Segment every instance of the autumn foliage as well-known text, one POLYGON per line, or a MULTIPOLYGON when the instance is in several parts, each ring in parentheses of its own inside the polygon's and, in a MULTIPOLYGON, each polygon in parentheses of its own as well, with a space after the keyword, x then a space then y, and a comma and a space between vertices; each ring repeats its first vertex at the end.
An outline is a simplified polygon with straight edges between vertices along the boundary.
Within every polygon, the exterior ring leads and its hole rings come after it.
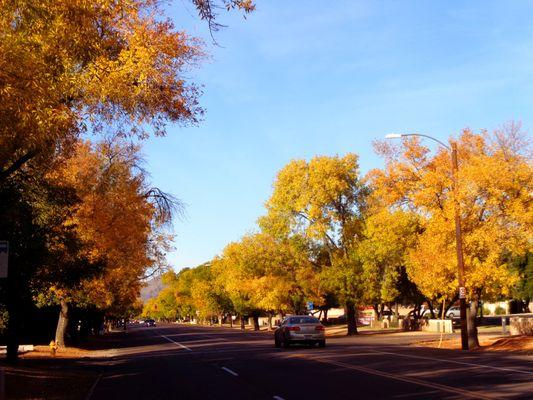
MULTIPOLYGON (((270 199, 266 203, 266 214, 259 219, 258 233, 244 236, 239 242, 229 244, 220 255, 203 268, 210 271, 201 287, 191 283, 191 295, 177 298, 170 313, 173 317, 194 318, 194 310, 202 310, 199 317, 223 319, 222 312, 250 316, 305 312, 305 301, 313 301, 316 307, 324 311, 333 306, 343 305, 353 329, 348 333, 356 333, 356 307, 363 305, 373 305, 379 317, 384 305, 399 303, 414 305, 414 315, 418 316, 421 303, 452 305, 457 299, 457 267, 455 254, 454 203, 450 154, 444 147, 432 152, 416 138, 396 144, 376 142, 376 149, 386 160, 385 168, 369 172, 365 179, 359 176, 357 157, 352 154, 291 161, 278 173, 270 199), (218 292, 224 294, 224 308, 215 302, 199 304, 195 299, 201 298, 194 290, 204 293, 218 292), (185 308, 179 308, 182 301, 189 305, 185 308)), ((531 278, 523 261, 531 253, 532 233, 531 197, 533 176, 530 158, 530 143, 517 124, 509 124, 492 133, 464 130, 456 141, 459 149, 458 201, 464 240, 466 282, 472 325, 477 311, 478 302, 512 297, 519 289, 527 303, 530 296, 525 291, 531 278)), ((177 274, 175 282, 181 282, 182 274, 177 274)), ((194 275, 193 269, 186 272, 190 278, 194 275)))
MULTIPOLYGON (((205 58, 202 42, 176 27, 164 13, 167 2, 156 0, 56 0, 0 0, 0 200, 6 216, 0 222, 0 239, 10 241, 10 277, 0 288, 0 302, 6 306, 8 357, 15 359, 17 344, 25 332, 20 331, 25 317, 35 304, 44 307, 54 304, 62 305, 57 334, 61 346, 68 323, 69 308, 73 309, 84 324, 88 315, 117 319, 126 317, 139 305, 137 300, 143 277, 165 264, 165 252, 170 248, 168 228, 175 203, 172 197, 150 185, 139 163, 138 145, 147 137, 165 135, 168 124, 187 125, 198 123, 204 114, 199 102, 200 86, 189 77, 189 71, 205 58), (92 134, 93 142, 81 141, 92 134)), ((207 21, 211 29, 218 27, 215 10, 222 6, 248 13, 254 10, 254 2, 246 0, 191 0, 201 18, 207 21)), ((99 331, 99 324, 81 329, 99 331)))

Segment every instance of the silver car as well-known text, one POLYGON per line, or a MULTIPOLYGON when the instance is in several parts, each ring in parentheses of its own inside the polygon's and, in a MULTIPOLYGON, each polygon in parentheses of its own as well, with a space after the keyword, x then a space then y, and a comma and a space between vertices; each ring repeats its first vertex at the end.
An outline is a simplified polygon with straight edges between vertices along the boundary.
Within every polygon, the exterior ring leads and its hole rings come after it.
POLYGON ((310 344, 317 344, 321 347, 325 347, 326 342, 325 337, 325 329, 324 327, 317 318, 310 316, 291 316, 284 319, 281 325, 276 330, 274 334, 275 344, 276 347, 287 347, 291 344, 297 343, 310 344))
POLYGON ((449 318, 459 318, 460 316, 460 307, 458 306, 452 306, 446 313, 446 317, 449 318))

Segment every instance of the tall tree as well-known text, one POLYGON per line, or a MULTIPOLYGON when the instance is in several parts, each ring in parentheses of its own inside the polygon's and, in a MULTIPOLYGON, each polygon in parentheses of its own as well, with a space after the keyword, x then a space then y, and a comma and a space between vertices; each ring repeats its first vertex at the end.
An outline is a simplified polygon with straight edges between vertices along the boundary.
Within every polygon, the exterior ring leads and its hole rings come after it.
MULTIPOLYGON (((532 215, 530 196, 532 191, 533 173, 529 157, 531 142, 518 128, 517 124, 512 124, 492 133, 484 132, 476 134, 469 130, 464 130, 457 141, 459 164, 457 199, 460 206, 465 258, 465 280, 470 302, 469 317, 469 340, 471 348, 478 346, 475 318, 479 300, 507 296, 518 279, 517 271, 511 267, 513 259, 530 251, 533 242, 531 225, 532 215)), ((394 148, 389 145, 379 144, 378 149, 386 158, 386 169, 372 172, 373 185, 381 197, 390 204, 411 209, 419 215, 423 231, 419 237, 418 244, 409 254, 408 275, 428 298, 453 298, 458 286, 457 268, 455 252, 454 209, 450 154, 441 148, 434 156, 416 139, 403 141, 400 148, 394 148)))
POLYGON ((267 215, 259 221, 264 230, 278 236, 288 236, 298 233, 303 235, 323 249, 327 257, 323 260, 323 269, 324 285, 335 290, 347 309, 348 335, 357 334, 356 306, 361 300, 360 262, 349 252, 361 238, 366 199, 368 191, 359 178, 359 169, 357 156, 352 153, 342 157, 337 156, 331 157, 321 156, 313 158, 308 162, 301 160, 292 161, 279 172, 275 181, 273 194, 266 204, 267 215))
POLYGON ((88 142, 80 142, 71 157, 65 160, 62 167, 51 174, 57 181, 68 187, 73 187, 80 199, 80 203, 70 219, 66 221, 66 226, 73 227, 85 244, 84 253, 89 261, 100 263, 103 268, 97 275, 83 280, 80 285, 69 287, 59 287, 53 280, 48 281, 62 307, 56 338, 59 345, 64 345, 64 337, 69 301, 94 305, 113 317, 123 317, 138 298, 141 282, 147 270, 159 260, 158 254, 152 257, 154 246, 149 240, 154 234, 159 235, 158 230, 163 222, 157 220, 158 213, 149 196, 150 189, 142 170, 135 169, 139 161, 137 147, 118 143, 102 143, 94 147, 88 142))
POLYGON ((10 205, 0 220, 0 230, 3 238, 10 242, 10 267, 7 279, 2 280, 1 285, 2 302, 6 305, 8 315, 7 334, 7 353, 9 361, 16 360, 19 340, 24 334, 21 329, 25 322, 27 311, 32 308, 33 296, 52 275, 55 281, 65 285, 79 283, 80 279, 85 276, 81 267, 84 261, 78 250, 81 243, 74 230, 64 226, 71 215, 71 208, 77 204, 78 199, 74 191, 70 188, 59 187, 51 182, 41 173, 34 173, 31 177, 23 176, 12 177, 0 186, 0 203, 10 205), (51 274, 52 268, 57 272, 51 274))
MULTIPOLYGON (((254 279, 257 275, 257 269, 258 265, 255 261, 253 254, 255 242, 249 237, 245 237, 239 242, 233 242, 226 246, 221 256, 215 258, 212 262, 213 272, 216 278, 215 284, 224 288, 231 301, 234 310, 240 318, 241 324, 241 329, 244 329, 244 318, 252 316, 256 321, 261 309, 258 299, 254 294, 254 279)), ((255 328, 259 329, 258 324, 255 328)))
MULTIPOLYGON (((188 71, 204 58, 201 41, 176 28, 163 13, 166 2, 159 0, 57 0, 0 0, 0 125, 0 191, 10 191, 14 179, 38 180, 77 145, 78 136, 86 131, 144 140, 149 134, 164 135, 167 123, 196 124, 204 112, 198 102, 200 88, 186 76, 188 71)), ((222 26, 216 22, 216 9, 221 6, 250 13, 254 8, 253 2, 246 0, 192 0, 202 19, 207 20, 211 29, 222 26)), ((156 234, 149 239, 152 249, 151 258, 161 258, 161 249, 167 241, 165 235, 156 234)), ((22 252, 23 244, 10 263, 31 265, 32 254, 22 252)), ((3 203, 8 213, 6 220, 16 219, 18 204, 3 203)), ((154 200, 161 197, 156 190, 148 195, 154 200)), ((10 195, 4 199, 17 201, 10 195)), ((23 182, 18 188, 28 188, 23 182)))
POLYGON ((409 251, 415 247, 418 239, 419 227, 418 219, 416 214, 400 210, 392 211, 377 204, 366 218, 363 233, 364 238, 356 249, 356 253, 360 258, 363 265, 365 288, 364 294, 365 302, 373 305, 377 316, 379 317, 385 304, 402 301, 410 304, 417 303, 418 298, 411 298, 413 284, 403 277, 406 270, 407 259, 409 251))
POLYGON ((203 57, 199 41, 176 29, 171 21, 161 16, 161 2, 151 0, 91 1, 75 0, 43 1, 2 0, 0 4, 0 91, 3 100, 0 105, 0 182, 32 159, 49 162, 63 148, 72 143, 79 133, 88 128, 94 131, 103 131, 112 126, 120 135, 144 137, 151 131, 158 135, 164 134, 166 121, 185 124, 195 123, 202 114, 198 101, 199 89, 185 78, 185 72, 203 57))

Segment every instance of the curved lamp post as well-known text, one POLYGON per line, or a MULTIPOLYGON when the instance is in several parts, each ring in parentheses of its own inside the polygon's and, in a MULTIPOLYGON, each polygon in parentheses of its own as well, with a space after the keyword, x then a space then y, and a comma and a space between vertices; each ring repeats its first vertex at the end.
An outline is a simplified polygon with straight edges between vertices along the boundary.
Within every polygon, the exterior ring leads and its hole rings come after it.
POLYGON ((392 139, 413 136, 425 137, 438 143, 445 148, 451 153, 452 163, 452 183, 455 224, 455 229, 456 247, 458 271, 459 296, 460 304, 461 338, 462 350, 469 350, 468 335, 466 312, 466 291, 464 283, 464 266, 461 224, 460 211, 457 193, 458 166, 457 155, 457 148, 456 143, 452 141, 449 146, 437 139, 428 135, 420 134, 389 134, 384 137, 387 139, 392 139))

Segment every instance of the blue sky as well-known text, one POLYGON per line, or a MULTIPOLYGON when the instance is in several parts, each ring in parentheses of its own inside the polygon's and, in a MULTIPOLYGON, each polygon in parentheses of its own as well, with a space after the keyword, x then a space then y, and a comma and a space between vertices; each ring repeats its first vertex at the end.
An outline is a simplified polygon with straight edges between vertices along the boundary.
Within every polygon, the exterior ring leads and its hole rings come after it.
POLYGON ((186 204, 186 219, 175 222, 176 250, 168 256, 175 269, 197 265, 220 253, 226 244, 255 229, 255 220, 264 213, 263 203, 268 199, 276 172, 292 159, 354 152, 359 155, 362 174, 384 165, 373 152, 372 141, 392 132, 421 132, 445 140, 465 127, 493 129, 510 120, 521 121, 526 131, 532 126, 533 82, 533 26, 530 22, 533 3, 526 1, 455 1, 439 2, 417 1, 373 1, 257 0, 257 10, 245 20, 237 13, 221 13, 220 21, 229 27, 215 34, 220 47, 212 46, 206 24, 195 17, 194 8, 185 0, 173 2, 168 12, 178 27, 205 40, 209 59, 187 75, 204 86, 201 101, 207 112, 199 127, 170 127, 166 138, 153 138, 145 143, 144 152, 153 182, 162 189, 172 193, 186 204))

